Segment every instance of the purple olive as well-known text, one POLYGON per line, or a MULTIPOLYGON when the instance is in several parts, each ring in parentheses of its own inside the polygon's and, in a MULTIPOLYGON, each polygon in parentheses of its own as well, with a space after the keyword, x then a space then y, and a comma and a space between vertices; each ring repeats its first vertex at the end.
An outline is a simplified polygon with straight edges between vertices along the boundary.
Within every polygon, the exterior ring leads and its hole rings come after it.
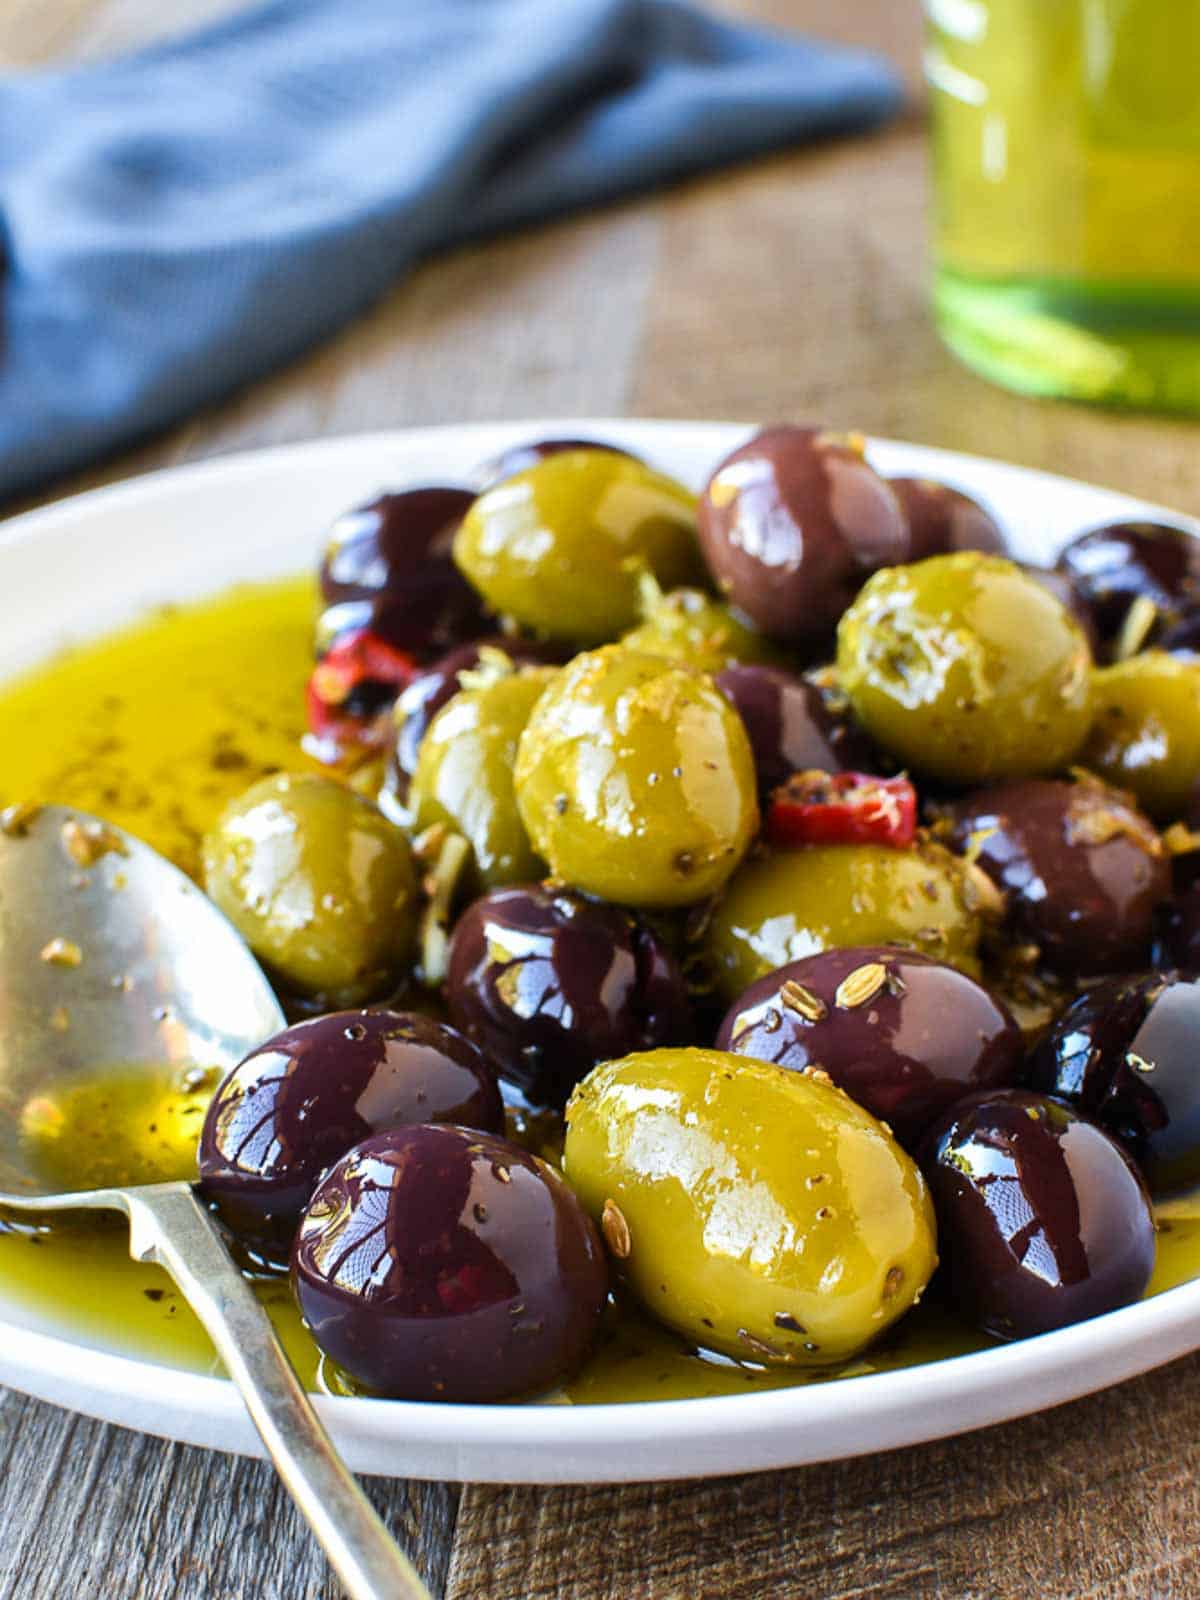
MULTIPOLYGON (((1178 895, 1200 881, 1200 778, 1193 787, 1189 802, 1181 820, 1183 826, 1192 836, 1191 842, 1199 847, 1183 850, 1173 856, 1172 867, 1175 886, 1178 895)), ((1181 960, 1176 964, 1184 966, 1192 964, 1181 960)))
POLYGON ((1014 1083, 1023 1064, 1022 1032, 1006 1008, 966 974, 913 952, 883 946, 833 949, 789 964, 750 986, 728 1011, 717 1036, 716 1047, 792 1069, 821 1068, 855 1101, 891 1127, 900 1144, 911 1151, 929 1124, 968 1092, 1014 1083))
POLYGON ((494 1072, 476 1047, 454 1029, 422 1015, 376 1009, 334 1013, 298 1023, 273 1037, 234 1068, 218 1089, 208 1109, 199 1147, 200 1189, 239 1239, 270 1256, 288 1252, 301 1214, 325 1168, 373 1132, 413 1123, 450 1122, 492 1131, 504 1129, 504 1114, 494 1072))
POLYGON ((478 494, 482 494, 500 482, 538 464, 547 457, 567 451, 582 450, 605 451, 638 460, 632 453, 610 443, 588 439, 570 438, 553 438, 527 442, 509 447, 476 468, 472 475, 478 494))
POLYGON ((330 530, 318 577, 326 608, 318 625, 318 652, 352 629, 368 628, 382 640, 424 662, 466 640, 477 637, 495 625, 477 594, 452 561, 453 535, 475 496, 467 490, 448 487, 429 487, 387 494, 341 515, 330 530))
POLYGON ((1193 881, 1177 892, 1165 916, 1164 942, 1167 955, 1175 965, 1187 971, 1200 972, 1200 881, 1193 881))
POLYGON ((1077 537, 1060 553, 1056 569, 1068 575, 1092 614, 1097 632, 1106 642, 1116 638, 1135 599, 1145 599, 1165 621, 1200 602, 1200 539, 1183 529, 1149 522, 1122 522, 1100 526, 1077 537))
POLYGON ((397 704, 399 726, 391 753, 386 780, 389 791, 403 804, 415 770, 422 740, 435 716, 460 689, 459 674, 479 666, 482 652, 492 650, 500 652, 515 664, 559 664, 563 659, 563 649, 553 644, 494 634, 462 644, 432 664, 405 687, 397 704))
POLYGON ((908 561, 918 561, 934 555, 969 550, 1002 555, 1007 554, 1007 544, 1000 527, 981 504, 964 493, 943 483, 925 478, 893 477, 888 480, 907 516, 910 536, 908 561))
POLYGON ((1155 1261, 1155 1225, 1146 1191, 1132 1162, 1105 1132, 1067 1107, 1025 1090, 984 1091, 960 1101, 929 1133, 922 1157, 937 1216, 939 1253, 954 1303, 961 1313, 986 1332, 1000 1339, 1018 1339, 1072 1324, 1134 1302, 1145 1292, 1155 1261))
POLYGON ((1149 952, 1156 907, 1171 895, 1170 866, 1156 830, 1123 793, 1091 780, 1076 781, 1021 780, 977 792, 956 808, 953 838, 1007 896, 1007 931, 1015 941, 1037 945, 1040 960, 1053 971, 1068 976, 1099 974, 1141 964, 1149 952))
POLYGON ((500 888, 475 901, 460 918, 451 941, 446 995, 450 1019, 494 1061, 502 1077, 519 1088, 532 1104, 562 1107, 574 1086, 597 1062, 664 1045, 690 1043, 692 1030, 686 983, 674 956, 645 922, 627 911, 545 883, 500 888))
POLYGON ((765 429, 718 464, 698 505, 700 543, 710 569, 722 592, 764 632, 801 650, 827 646, 839 619, 867 577, 879 568, 904 562, 910 549, 907 519, 895 491, 869 466, 853 438, 817 429, 783 425, 765 429))
POLYGON ((1120 1140, 1136 1159, 1153 1194, 1163 1193, 1200 1183, 1200 1077, 1197 1054, 1200 1037, 1200 977, 1180 972, 1152 972, 1115 978, 1092 987, 1068 1007, 1036 1047, 1030 1059, 1029 1080, 1034 1087, 1074 1106, 1120 1140))
POLYGON ((492 1402, 540 1393, 571 1377, 588 1353, 609 1288, 605 1254, 594 1226, 571 1190, 552 1168, 508 1140, 458 1127, 427 1125, 376 1134, 344 1155, 320 1183, 303 1217, 292 1255, 292 1278, 299 1305, 317 1344, 355 1379, 384 1395, 417 1400, 492 1402))
POLYGON ((1175 621, 1165 628, 1155 642, 1155 648, 1171 654, 1193 657, 1200 656, 1200 604, 1196 604, 1181 612, 1175 621))
POLYGON ((765 666, 735 664, 722 671, 714 680, 738 712, 749 736, 760 790, 765 793, 784 783, 795 772, 817 769, 830 772, 874 770, 876 760, 870 739, 844 713, 834 709, 817 685, 781 669, 765 666))

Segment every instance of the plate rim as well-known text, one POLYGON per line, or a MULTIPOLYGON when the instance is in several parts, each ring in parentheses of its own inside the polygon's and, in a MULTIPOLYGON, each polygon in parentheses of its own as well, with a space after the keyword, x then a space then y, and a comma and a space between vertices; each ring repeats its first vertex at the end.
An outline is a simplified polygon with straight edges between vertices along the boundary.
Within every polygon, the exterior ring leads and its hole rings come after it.
MULTIPOLYGON (((890 1371, 739 1395, 578 1405, 544 1404, 468 1406, 319 1395, 315 1402, 354 1468, 369 1473, 487 1482, 615 1482, 694 1477, 812 1463, 933 1440, 1069 1402, 1177 1358, 1200 1346, 1200 1276, 1136 1304, 1035 1338, 890 1371), (513 1417, 520 1416, 523 1438, 514 1441, 513 1417)), ((133 510, 220 480, 237 481, 296 464, 308 469, 344 454, 377 457, 383 474, 389 457, 457 442, 467 462, 510 441, 558 433, 595 434, 650 449, 686 438, 694 449, 710 441, 714 453, 755 423, 656 418, 558 417, 378 430, 237 451, 169 467, 81 492, 0 521, 0 553, 104 511, 133 510)), ((246 1454, 264 1454, 231 1382, 8 1321, 0 1307, 0 1383, 89 1414, 185 1442, 246 1454), (63 1360, 71 1356, 82 1370, 63 1385, 63 1360), (112 1401, 120 1400, 124 1415, 112 1416, 112 1401)), ((981 467, 1066 492, 1083 490, 1110 503, 1116 514, 1158 516, 1200 532, 1200 521, 1176 510, 1100 485, 987 456, 868 435, 868 453, 910 455, 961 480, 981 467)))

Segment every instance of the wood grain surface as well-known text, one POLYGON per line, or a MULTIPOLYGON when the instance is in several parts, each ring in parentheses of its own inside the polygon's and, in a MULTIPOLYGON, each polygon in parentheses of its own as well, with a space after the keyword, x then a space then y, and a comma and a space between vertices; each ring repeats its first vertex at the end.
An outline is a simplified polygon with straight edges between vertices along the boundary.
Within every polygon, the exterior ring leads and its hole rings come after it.
MULTIPOLYGON (((987 386, 954 364, 931 331, 924 300, 925 158, 917 81, 917 0, 748 0, 741 11, 886 50, 904 69, 914 96, 908 113, 883 136, 807 148, 574 220, 429 261, 349 331, 299 363, 169 434, 47 491, 46 499, 166 464, 259 445, 387 426, 560 413, 809 419, 999 456, 1096 480, 1200 512, 1200 436, 1193 425, 1027 402, 987 386)), ((375 1502, 420 1562, 435 1593, 457 1600, 943 1600, 1193 1600, 1200 1595, 1200 1357, 1045 1415, 934 1445, 828 1466, 705 1483, 554 1489, 371 1483, 375 1502)), ((266 1467, 127 1433, 0 1391, 0 1600, 331 1600, 337 1592, 302 1526, 266 1467)), ((0 65, 21 66, 108 53, 232 7, 228 0, 0 0, 0 65)))

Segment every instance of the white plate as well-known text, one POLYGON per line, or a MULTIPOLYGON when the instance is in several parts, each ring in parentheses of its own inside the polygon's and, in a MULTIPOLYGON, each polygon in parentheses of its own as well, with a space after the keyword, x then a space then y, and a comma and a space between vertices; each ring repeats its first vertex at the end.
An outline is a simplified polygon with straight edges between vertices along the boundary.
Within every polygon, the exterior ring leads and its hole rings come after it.
MULTIPOLYGON (((562 1482, 694 1477, 809 1463, 920 1442, 1027 1414, 1136 1375, 1200 1346, 1199 1280, 1075 1327, 1010 1345, 901 1371, 741 1396, 621 1405, 480 1407, 321 1397, 318 1406, 352 1466, 361 1472, 452 1480, 562 1482)), ((156 602, 204 596, 239 580, 295 573, 313 562, 322 530, 339 511, 379 490, 425 481, 463 481, 473 465, 507 443, 545 435, 591 436, 624 444, 693 485, 749 430, 740 425, 582 420, 535 421, 517 425, 445 428, 326 441, 184 467, 85 495, 13 520, 0 529, 0 677, 43 657, 61 643, 95 636, 156 602)), ((58 1404, 177 1440, 249 1455, 263 1452, 231 1384, 93 1346, 0 1295, 0 1381, 58 1404)), ((925 474, 967 489, 994 507, 1018 556, 1045 562, 1065 539, 1088 523, 1146 513, 1189 521, 1112 492, 987 460, 880 440, 870 444, 870 458, 885 473, 925 474)))

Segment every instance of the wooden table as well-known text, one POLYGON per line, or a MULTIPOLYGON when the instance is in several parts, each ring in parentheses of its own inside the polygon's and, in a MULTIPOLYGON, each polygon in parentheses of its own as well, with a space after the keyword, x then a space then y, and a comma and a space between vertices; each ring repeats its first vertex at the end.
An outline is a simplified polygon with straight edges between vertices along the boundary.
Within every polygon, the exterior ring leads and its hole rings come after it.
MULTIPOLYGON (((52 489, 54 496, 179 461, 283 441, 407 424, 577 414, 808 419, 993 455, 1092 479, 1200 512, 1200 435, 1193 426, 1026 402, 987 386, 954 364, 932 334, 923 294, 925 161, 917 85, 917 0, 758 0, 744 10, 887 50, 914 84, 914 108, 885 135, 783 155, 583 218, 443 257, 422 268, 352 329, 296 366, 139 450, 52 489)), ((459 1600, 767 1600, 927 1600, 1118 1600, 1183 1600, 1200 1595, 1200 1356, 1033 1419, 929 1446, 827 1466, 718 1481, 614 1488, 499 1488, 374 1481, 372 1497, 423 1567, 434 1592, 459 1600)), ((324 1600, 337 1592, 301 1523, 266 1467, 127 1433, 0 1391, 0 1597, 4 1600, 324 1600)), ((214 0, 5 0, 0 6, 0 62, 21 64, 108 51, 229 6, 214 0)))

